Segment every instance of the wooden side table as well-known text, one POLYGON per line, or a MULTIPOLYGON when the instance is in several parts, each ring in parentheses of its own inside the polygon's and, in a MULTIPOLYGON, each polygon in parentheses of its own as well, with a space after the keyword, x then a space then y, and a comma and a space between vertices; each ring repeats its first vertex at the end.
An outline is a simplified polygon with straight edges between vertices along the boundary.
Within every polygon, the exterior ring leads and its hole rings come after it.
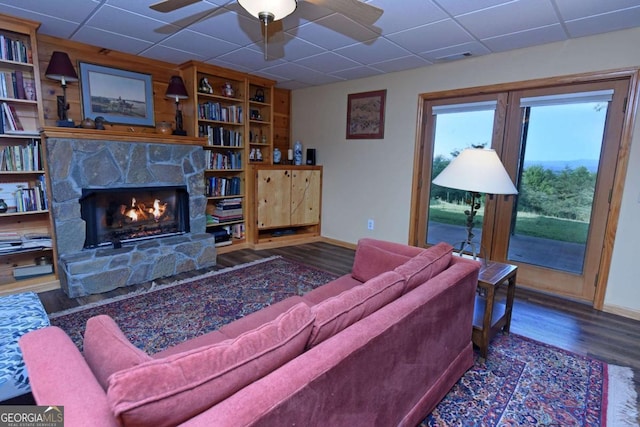
POLYGON ((509 333, 516 284, 517 266, 491 261, 486 265, 482 266, 479 273, 477 293, 475 302, 472 339, 473 343, 478 346, 482 359, 487 357, 490 340, 501 330, 505 333, 509 333), (507 297, 504 303, 495 301, 497 291, 505 282, 507 286, 507 297))

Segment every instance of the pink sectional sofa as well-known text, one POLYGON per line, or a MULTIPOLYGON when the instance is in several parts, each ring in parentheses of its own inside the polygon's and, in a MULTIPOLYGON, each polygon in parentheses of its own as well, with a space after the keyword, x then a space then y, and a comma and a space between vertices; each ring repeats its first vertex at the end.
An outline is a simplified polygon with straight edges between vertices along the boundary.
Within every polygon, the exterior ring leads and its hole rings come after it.
POLYGON ((371 239, 359 240, 352 272, 302 296, 291 297, 202 336, 151 356, 132 346, 111 318, 101 315, 88 320, 82 354, 63 331, 53 326, 28 333, 19 340, 36 402, 41 405, 64 405, 66 426, 288 426, 415 426, 426 416, 473 363, 471 335, 474 300, 479 264, 453 255, 451 246, 444 243, 425 249, 371 239))

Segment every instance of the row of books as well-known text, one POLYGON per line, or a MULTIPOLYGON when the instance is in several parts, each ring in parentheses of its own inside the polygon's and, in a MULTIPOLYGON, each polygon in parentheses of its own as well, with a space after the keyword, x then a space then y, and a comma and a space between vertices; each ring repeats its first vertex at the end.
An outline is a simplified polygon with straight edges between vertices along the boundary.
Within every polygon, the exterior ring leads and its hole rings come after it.
POLYGON ((39 139, 31 139, 24 145, 6 146, 0 149, 0 171, 10 171, 14 172, 29 171, 39 171, 43 169, 41 154, 41 144, 39 139))
POLYGON ((0 59, 24 63, 32 63, 32 53, 30 47, 20 39, 14 39, 4 34, 0 34, 0 59))
POLYGON ((0 97, 5 98, 32 100, 36 101, 36 96, 35 83, 32 77, 25 75, 21 70, 0 72, 0 97))
POLYGON ((198 105, 199 119, 220 121, 239 124, 243 123, 243 107, 238 105, 232 105, 226 106, 216 102, 208 101, 198 105))
POLYGON ((45 210, 49 210, 47 195, 46 180, 44 175, 40 175, 34 183, 30 184, 26 182, 20 182, 0 183, 0 199, 5 203, 7 208, 6 212, 25 212, 45 210))
POLYGON ((199 137, 207 137, 208 145, 213 146, 224 146, 241 147, 243 144, 243 140, 242 133, 234 130, 226 129, 223 127, 205 126, 200 124, 199 129, 199 137))
POLYGON ((238 177, 227 178, 221 177, 209 177, 206 181, 205 191, 207 196, 212 197, 229 196, 241 194, 241 179, 238 177))
POLYGON ((24 133, 24 128, 20 121, 19 117, 16 112, 15 107, 3 101, 1 107, 2 111, 0 115, 0 133, 24 133))
POLYGON ((226 153, 222 153, 210 151, 205 151, 205 157, 206 161, 207 169, 223 170, 230 169, 242 169, 242 157, 239 151, 234 152, 230 151, 226 153))

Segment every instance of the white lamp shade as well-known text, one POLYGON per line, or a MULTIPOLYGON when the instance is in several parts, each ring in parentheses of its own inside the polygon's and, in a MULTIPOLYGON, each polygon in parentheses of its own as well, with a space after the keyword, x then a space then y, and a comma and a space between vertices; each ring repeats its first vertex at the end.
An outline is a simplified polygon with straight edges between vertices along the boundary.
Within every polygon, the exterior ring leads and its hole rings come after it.
POLYGON ((257 18, 260 18, 260 13, 267 12, 274 15, 274 21, 279 20, 291 14, 296 8, 297 4, 297 0, 238 0, 238 2, 248 13, 257 18))
POLYGON ((456 157, 451 162, 433 181, 433 183, 440 186, 474 192, 492 194, 517 194, 518 192, 512 181, 496 153, 494 149, 482 149, 470 148, 463 151, 456 157))

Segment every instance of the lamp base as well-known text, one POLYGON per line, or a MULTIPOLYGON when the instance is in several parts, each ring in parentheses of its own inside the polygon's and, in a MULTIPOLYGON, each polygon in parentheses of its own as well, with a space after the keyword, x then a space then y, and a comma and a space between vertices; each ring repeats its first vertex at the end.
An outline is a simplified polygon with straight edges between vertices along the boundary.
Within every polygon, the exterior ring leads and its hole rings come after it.
POLYGON ((179 130, 177 129, 172 132, 173 135, 184 136, 188 135, 186 134, 188 133, 184 130, 179 130))
POLYGON ((75 127, 75 123, 73 121, 67 120, 58 120, 56 123, 57 127, 75 127))

